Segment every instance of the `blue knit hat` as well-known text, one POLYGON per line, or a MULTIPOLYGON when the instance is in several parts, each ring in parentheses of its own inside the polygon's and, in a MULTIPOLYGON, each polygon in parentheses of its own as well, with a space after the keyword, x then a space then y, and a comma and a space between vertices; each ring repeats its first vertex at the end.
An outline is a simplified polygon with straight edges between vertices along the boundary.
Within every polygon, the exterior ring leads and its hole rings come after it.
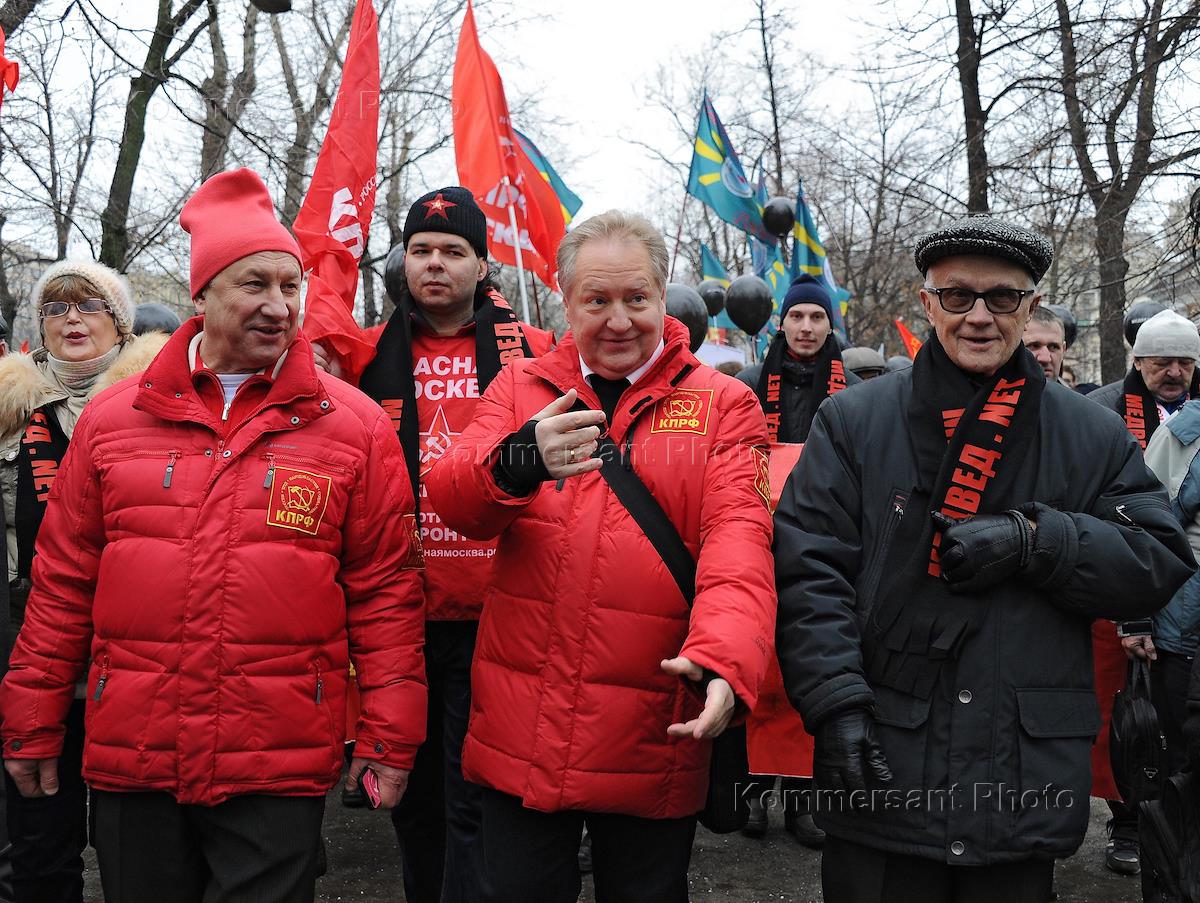
POLYGON ((813 304, 822 307, 832 322, 832 300, 828 291, 820 281, 808 274, 803 274, 794 280, 788 290, 780 309, 780 316, 781 320, 786 316, 790 307, 799 303, 813 304))

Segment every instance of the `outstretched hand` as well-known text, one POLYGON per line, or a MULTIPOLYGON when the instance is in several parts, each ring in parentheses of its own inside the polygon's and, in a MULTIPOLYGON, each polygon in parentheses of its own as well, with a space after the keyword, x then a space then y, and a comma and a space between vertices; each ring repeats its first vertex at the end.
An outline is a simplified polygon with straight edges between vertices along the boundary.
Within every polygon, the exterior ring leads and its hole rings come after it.
MULTIPOLYGON (((716 677, 708 685, 705 705, 699 716, 684 723, 675 723, 668 726, 667 731, 670 736, 683 738, 690 737, 697 740, 715 738, 725 731, 733 716, 736 697, 730 684, 724 678, 716 677)), ((703 677, 703 670, 688 658, 681 656, 671 659, 664 659, 661 663, 662 671, 699 683, 703 677)))

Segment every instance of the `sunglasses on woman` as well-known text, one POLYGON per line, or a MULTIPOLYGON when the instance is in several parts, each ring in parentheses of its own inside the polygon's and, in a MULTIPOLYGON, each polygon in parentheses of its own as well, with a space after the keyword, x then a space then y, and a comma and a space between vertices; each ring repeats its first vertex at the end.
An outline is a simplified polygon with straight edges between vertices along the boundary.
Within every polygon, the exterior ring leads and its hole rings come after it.
POLYGON ((44 319, 54 318, 66 315, 72 305, 80 314, 91 315, 111 312, 109 305, 105 300, 98 298, 86 298, 79 301, 51 301, 43 303, 40 316, 44 319))

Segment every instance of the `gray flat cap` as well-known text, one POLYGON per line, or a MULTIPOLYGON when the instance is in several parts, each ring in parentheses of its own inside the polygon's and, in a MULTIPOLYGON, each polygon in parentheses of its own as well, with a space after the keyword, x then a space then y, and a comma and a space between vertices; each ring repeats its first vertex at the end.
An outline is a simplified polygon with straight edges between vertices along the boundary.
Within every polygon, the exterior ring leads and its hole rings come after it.
POLYGON ((1053 247, 1050 241, 1042 234, 990 216, 973 215, 955 221, 947 226, 920 236, 914 250, 915 263, 921 273, 925 274, 933 263, 946 257, 962 255, 979 255, 1000 257, 1017 263, 1029 271, 1036 282, 1040 282, 1051 263, 1053 256, 1053 247))

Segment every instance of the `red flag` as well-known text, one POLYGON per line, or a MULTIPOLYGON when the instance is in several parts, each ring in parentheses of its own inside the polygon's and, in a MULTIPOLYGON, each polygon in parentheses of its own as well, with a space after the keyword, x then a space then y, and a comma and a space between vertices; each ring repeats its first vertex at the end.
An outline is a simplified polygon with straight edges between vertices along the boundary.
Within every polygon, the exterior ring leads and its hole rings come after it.
POLYGON ((358 0, 353 20, 338 94, 309 188, 292 229, 303 254, 302 266, 308 275, 303 329, 311 341, 320 339, 335 351, 349 375, 358 375, 374 355, 374 342, 354 320, 353 311, 359 279, 359 263, 366 246, 375 203, 376 185, 380 78, 377 18, 371 0, 358 0))
POLYGON ((523 265, 550 287, 556 287, 555 254, 565 231, 561 206, 557 196, 522 149, 512 129, 502 83, 493 61, 479 44, 472 7, 468 0, 455 62, 452 93, 453 122, 457 168, 461 184, 470 190, 488 218, 489 250, 494 260, 511 265, 516 263, 509 206, 510 198, 515 211, 523 265))
POLYGON ((915 337, 909 329, 899 320, 895 320, 895 324, 900 334, 905 351, 911 359, 915 359, 916 354, 920 349, 923 343, 915 337))
MULTIPOLYGON (((9 60, 5 57, 5 34, 0 28, 0 81, 8 91, 15 91, 19 78, 19 64, 9 60)), ((0 87, 0 103, 2 103, 4 91, 0 87)))

